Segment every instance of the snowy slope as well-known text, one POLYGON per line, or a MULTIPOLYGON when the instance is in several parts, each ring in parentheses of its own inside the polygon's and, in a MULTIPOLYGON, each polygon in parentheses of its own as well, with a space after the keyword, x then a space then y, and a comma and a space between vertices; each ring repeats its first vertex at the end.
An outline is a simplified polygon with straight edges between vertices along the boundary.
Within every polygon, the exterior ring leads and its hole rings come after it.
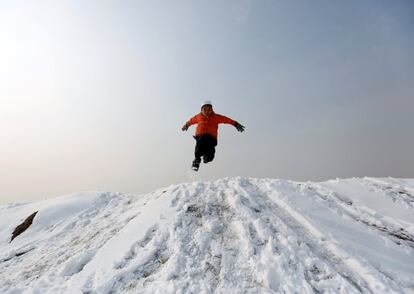
POLYGON ((338 180, 319 183, 308 182, 304 183, 283 180, 244 178, 227 178, 218 181, 190 183, 167 187, 146 195, 91 192, 74 194, 36 203, 12 204, 0 207, 0 293, 319 293, 414 293, 414 179, 370 178, 338 180), (39 211, 29 229, 10 242, 13 229, 35 211, 39 211))

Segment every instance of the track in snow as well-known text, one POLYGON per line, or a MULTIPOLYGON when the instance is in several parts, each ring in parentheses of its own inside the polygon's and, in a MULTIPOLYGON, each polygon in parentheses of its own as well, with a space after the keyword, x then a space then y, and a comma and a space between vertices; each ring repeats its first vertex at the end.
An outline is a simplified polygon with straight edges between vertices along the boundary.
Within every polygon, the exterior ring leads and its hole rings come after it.
MULTIPOLYGON (((337 184, 309 183, 262 179, 231 178, 205 183, 181 184, 140 196, 104 193, 91 205, 79 213, 37 232, 41 238, 32 240, 27 232, 25 236, 16 238, 16 244, 1 245, 6 251, 0 264, 0 270, 3 274, 0 291, 32 289, 42 292, 68 292, 76 289, 84 293, 276 293, 364 293, 413 291, 414 285, 411 281, 413 269, 412 223, 401 230, 407 220, 396 219, 373 210, 336 188, 337 184), (377 250, 366 251, 369 246, 377 250)), ((370 179, 359 179, 351 184, 389 198, 389 190, 370 179)), ((411 207, 403 196, 401 201, 410 212, 411 207)), ((341 181, 340 185, 349 186, 351 182, 341 181)), ((9 209, 20 209, 16 206, 9 209)))

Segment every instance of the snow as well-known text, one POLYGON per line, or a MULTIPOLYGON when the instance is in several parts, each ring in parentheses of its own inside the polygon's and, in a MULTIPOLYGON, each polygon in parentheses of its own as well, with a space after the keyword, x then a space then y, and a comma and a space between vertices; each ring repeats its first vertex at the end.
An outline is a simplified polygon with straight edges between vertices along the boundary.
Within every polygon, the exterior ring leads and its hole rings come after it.
POLYGON ((338 179, 319 183, 237 177, 208 182, 194 182, 171 186, 143 195, 103 192, 82 192, 33 203, 8 204, 0 207, 0 293, 277 293, 414 293, 414 179, 368 178, 338 179), (13 229, 35 211, 39 211, 31 226, 10 243, 13 229))

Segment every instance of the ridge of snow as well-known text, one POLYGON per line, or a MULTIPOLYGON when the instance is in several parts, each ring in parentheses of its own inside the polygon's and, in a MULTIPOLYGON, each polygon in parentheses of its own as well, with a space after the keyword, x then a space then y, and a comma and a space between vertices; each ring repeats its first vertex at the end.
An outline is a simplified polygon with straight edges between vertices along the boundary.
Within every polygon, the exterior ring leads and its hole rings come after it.
POLYGON ((285 180, 235 177, 209 182, 198 182, 175 185, 143 195, 102 192, 82 192, 39 202, 0 206, 0 293, 142 293, 280 293, 313 293, 317 292, 342 293, 414 292, 414 179, 367 178, 338 179, 319 183, 311 182, 302 183, 285 180), (30 228, 10 243, 10 237, 14 228, 34 211, 39 211, 30 228))

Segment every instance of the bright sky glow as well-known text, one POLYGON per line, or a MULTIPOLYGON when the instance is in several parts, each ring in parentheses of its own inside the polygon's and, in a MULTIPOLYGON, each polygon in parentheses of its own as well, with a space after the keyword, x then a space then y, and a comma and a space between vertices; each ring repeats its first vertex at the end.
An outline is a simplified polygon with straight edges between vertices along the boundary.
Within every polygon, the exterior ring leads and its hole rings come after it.
POLYGON ((170 184, 240 175, 244 176, 316 180, 339 177, 372 176, 414 177, 414 115, 414 5, 409 1, 242 1, 21 1, 0 1, 0 186, 0 203, 38 199, 83 190, 102 190, 132 192, 145 192, 170 184), (239 121, 247 127, 242 135, 230 126, 221 126, 216 160, 190 176, 188 170, 193 158, 194 141, 191 136, 193 128, 184 134, 180 129, 187 119, 198 112, 200 101, 213 100, 215 111, 239 121))

